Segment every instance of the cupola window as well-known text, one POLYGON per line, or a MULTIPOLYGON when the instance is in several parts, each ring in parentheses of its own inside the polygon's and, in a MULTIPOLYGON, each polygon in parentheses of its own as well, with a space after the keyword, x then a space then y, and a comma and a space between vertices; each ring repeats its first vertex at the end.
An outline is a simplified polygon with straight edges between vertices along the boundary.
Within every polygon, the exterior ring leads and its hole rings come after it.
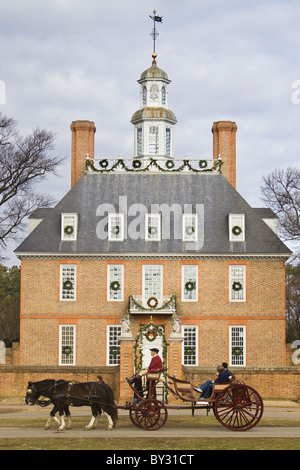
POLYGON ((170 128, 166 128, 166 156, 170 156, 171 144, 171 130, 170 128))
POLYGON ((147 104, 147 89, 145 85, 143 88, 143 106, 146 106, 147 104))
POLYGON ((149 130, 149 154, 158 154, 158 127, 156 126, 151 126, 149 130))
POLYGON ((162 104, 163 106, 166 105, 166 89, 164 85, 162 88, 162 104))

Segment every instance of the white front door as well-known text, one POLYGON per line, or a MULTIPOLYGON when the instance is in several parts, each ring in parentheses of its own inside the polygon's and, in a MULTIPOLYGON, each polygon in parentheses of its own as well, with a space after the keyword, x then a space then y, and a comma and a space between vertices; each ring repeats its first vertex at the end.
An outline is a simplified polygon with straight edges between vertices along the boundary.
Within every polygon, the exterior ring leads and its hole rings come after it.
POLYGON ((141 348, 143 356, 142 357, 142 368, 146 368, 148 367, 150 363, 152 358, 150 349, 155 348, 157 348, 159 351, 158 355, 162 358, 163 348, 163 344, 162 337, 161 335, 157 335, 155 339, 152 341, 146 340, 148 339, 144 337, 144 338, 141 344, 141 348))

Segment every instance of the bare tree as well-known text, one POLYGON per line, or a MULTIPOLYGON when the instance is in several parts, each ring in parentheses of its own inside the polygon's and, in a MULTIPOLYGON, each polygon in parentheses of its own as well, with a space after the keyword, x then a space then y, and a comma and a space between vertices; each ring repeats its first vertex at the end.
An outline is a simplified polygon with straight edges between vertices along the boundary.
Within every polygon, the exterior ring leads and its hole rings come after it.
POLYGON ((38 207, 48 207, 54 204, 55 201, 47 195, 38 193, 35 188, 36 183, 40 182, 48 174, 55 173, 56 168, 61 164, 62 160, 52 154, 54 147, 55 134, 44 129, 35 129, 31 134, 26 137, 20 136, 14 119, 6 117, 0 113, 0 248, 4 248, 9 239, 16 239, 17 232, 24 228, 24 220, 32 211, 38 207))
POLYGON ((280 236, 286 241, 300 241, 300 169, 289 167, 285 170, 275 169, 271 174, 263 178, 264 185, 261 189, 264 202, 278 215, 280 223, 280 236))

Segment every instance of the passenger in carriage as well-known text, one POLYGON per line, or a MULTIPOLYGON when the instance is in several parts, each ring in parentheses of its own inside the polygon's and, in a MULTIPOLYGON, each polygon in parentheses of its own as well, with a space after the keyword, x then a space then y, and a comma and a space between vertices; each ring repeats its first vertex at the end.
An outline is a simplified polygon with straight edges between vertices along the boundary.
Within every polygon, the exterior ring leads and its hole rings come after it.
POLYGON ((211 396, 213 387, 213 384, 218 383, 224 383, 228 381, 229 379, 229 371, 227 370, 222 366, 218 366, 217 369, 217 377, 214 381, 210 380, 207 381, 199 387, 195 387, 194 390, 199 393, 201 394, 201 399, 207 399, 211 396))
POLYGON ((235 379, 235 375, 229 370, 228 369, 228 364, 225 362, 223 362, 222 365, 223 366, 225 370, 227 370, 229 375, 228 380, 230 380, 230 381, 235 379))

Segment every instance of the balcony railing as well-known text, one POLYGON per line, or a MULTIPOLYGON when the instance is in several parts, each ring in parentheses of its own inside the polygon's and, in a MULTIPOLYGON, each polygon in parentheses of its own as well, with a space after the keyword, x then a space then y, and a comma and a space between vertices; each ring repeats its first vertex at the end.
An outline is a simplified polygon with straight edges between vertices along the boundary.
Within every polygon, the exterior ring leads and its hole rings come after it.
POLYGON ((111 173, 115 172, 120 173, 132 172, 137 173, 141 172, 152 173, 174 173, 178 172, 191 173, 204 173, 208 172, 217 173, 221 173, 222 161, 220 157, 217 159, 194 159, 186 157, 179 159, 155 157, 150 155, 143 156, 143 158, 114 158, 90 159, 89 155, 86 156, 86 173, 92 173, 96 172, 105 173, 111 173))
POLYGON ((162 298, 150 297, 146 297, 135 295, 130 295, 129 300, 129 314, 168 314, 173 315, 176 311, 176 296, 173 294, 168 296, 163 296, 162 298))

